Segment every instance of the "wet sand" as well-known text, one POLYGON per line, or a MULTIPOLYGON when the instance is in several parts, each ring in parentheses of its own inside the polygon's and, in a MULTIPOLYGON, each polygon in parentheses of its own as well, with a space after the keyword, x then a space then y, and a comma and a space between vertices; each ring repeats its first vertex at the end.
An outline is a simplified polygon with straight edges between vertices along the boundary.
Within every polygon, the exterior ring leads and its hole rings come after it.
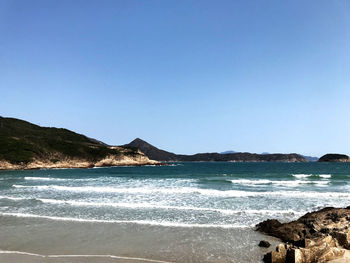
POLYGON ((268 239, 273 245, 277 245, 278 240, 267 237, 250 229, 192 228, 149 226, 132 224, 110 224, 98 223, 66 222, 34 218, 19 218, 11 216, 0 216, 0 251, 16 251, 37 254, 33 255, 13 253, 0 253, 0 262, 40 262, 124 262, 133 262, 137 263, 144 262, 185 262, 198 263, 251 262, 260 262, 263 255, 268 250, 256 246, 261 239, 268 239), (63 257, 63 255, 74 255, 63 257))
POLYGON ((147 259, 121 257, 110 255, 45 255, 47 256, 36 254, 32 254, 23 252, 7 251, 0 251, 0 262, 26 263, 81 263, 79 262, 90 263, 96 262, 103 263, 163 263, 170 263, 166 261, 151 260, 147 259))

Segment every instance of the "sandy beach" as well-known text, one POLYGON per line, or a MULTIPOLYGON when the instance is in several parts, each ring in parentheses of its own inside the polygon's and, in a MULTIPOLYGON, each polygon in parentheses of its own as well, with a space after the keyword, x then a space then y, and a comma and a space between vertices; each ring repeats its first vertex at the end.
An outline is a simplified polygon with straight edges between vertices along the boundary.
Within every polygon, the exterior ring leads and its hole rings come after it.
POLYGON ((250 229, 175 228, 171 227, 142 226, 130 224, 108 224, 98 223, 64 222, 42 219, 20 218, 9 216, 0 216, 0 230, 1 234, 0 247, 3 252, 0 255, 0 262, 51 262, 136 262, 156 262, 160 263, 177 262, 253 262, 260 262, 263 254, 268 250, 257 246, 259 241, 266 238, 274 245, 278 243, 277 239, 267 237, 250 229), (244 245, 247 241, 251 242, 248 246, 244 245))

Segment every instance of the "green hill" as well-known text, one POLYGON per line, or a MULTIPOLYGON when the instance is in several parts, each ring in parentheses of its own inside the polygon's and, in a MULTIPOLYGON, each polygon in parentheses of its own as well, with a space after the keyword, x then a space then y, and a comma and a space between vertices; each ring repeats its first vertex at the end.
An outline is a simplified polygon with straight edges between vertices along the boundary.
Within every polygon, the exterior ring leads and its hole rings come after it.
POLYGON ((98 141, 76 133, 66 129, 60 128, 41 127, 25 121, 17 119, 0 117, 0 160, 15 164, 26 164, 35 160, 42 160, 49 161, 53 163, 67 159, 79 159, 90 162, 96 162, 110 155, 119 156, 127 156, 134 157, 139 154, 137 149, 117 147, 112 148, 98 141))

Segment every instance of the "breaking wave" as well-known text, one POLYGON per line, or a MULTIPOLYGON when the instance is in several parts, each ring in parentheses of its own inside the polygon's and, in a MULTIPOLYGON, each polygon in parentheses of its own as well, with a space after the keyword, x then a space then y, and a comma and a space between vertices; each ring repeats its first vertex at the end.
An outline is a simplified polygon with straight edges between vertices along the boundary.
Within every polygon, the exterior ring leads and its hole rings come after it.
POLYGON ((89 223, 107 223, 130 224, 145 225, 158 226, 171 227, 194 228, 223 228, 227 229, 232 228, 246 228, 251 227, 254 225, 248 226, 250 225, 236 224, 197 224, 178 222, 161 221, 143 220, 112 220, 90 219, 81 218, 67 217, 62 217, 52 216, 40 215, 25 213, 0 213, 0 215, 8 216, 12 216, 24 218, 38 218, 59 221, 84 222, 89 223))
POLYGON ((148 188, 144 187, 134 188, 121 188, 92 186, 76 187, 69 186, 49 185, 32 186, 18 185, 13 185, 13 187, 18 188, 31 188, 41 190, 49 190, 73 192, 104 193, 134 194, 132 193, 150 194, 159 193, 167 195, 172 194, 198 194, 210 196, 233 197, 243 197, 266 196, 281 196, 299 198, 309 197, 310 198, 331 198, 350 197, 350 193, 344 192, 317 192, 295 191, 254 191, 232 190, 226 190, 206 189, 186 187, 180 188, 148 188))
POLYGON ((292 176, 299 179, 303 179, 311 177, 322 178, 328 179, 332 177, 332 175, 330 174, 318 174, 320 175, 314 174, 293 174, 292 176))

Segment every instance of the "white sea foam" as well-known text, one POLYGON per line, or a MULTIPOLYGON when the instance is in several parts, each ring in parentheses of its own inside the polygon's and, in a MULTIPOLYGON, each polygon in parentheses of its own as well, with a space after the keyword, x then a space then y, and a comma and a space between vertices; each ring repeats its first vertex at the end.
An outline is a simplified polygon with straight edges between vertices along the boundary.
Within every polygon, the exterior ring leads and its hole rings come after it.
POLYGON ((171 263, 173 262, 166 261, 149 259, 136 257, 117 256, 115 255, 49 255, 46 257, 53 258, 72 258, 77 257, 82 258, 80 257, 91 258, 106 258, 119 259, 123 259, 135 261, 149 262, 162 263, 171 263))
POLYGON ((293 176, 299 179, 303 179, 311 177, 318 177, 322 178, 327 179, 331 178, 333 176, 330 174, 318 174, 320 175, 314 174, 293 174, 293 176))
POLYGON ((294 177, 299 178, 307 178, 312 176, 312 174, 293 174, 294 177))
POLYGON ((131 224, 144 225, 159 226, 170 227, 193 228, 223 228, 227 229, 232 228, 246 228, 251 227, 254 225, 249 226, 240 224, 227 224, 223 225, 217 224, 202 224, 190 223, 176 222, 162 221, 140 220, 110 220, 92 219, 88 219, 68 217, 62 217, 52 216, 40 215, 24 213, 0 213, 0 215, 8 216, 12 216, 24 218, 39 218, 58 221, 84 222, 89 223, 108 223, 131 224))
POLYGON ((296 180, 292 181, 288 180, 282 180, 280 181, 274 181, 273 184, 282 186, 293 187, 297 187, 301 185, 309 184, 322 185, 326 185, 330 183, 329 181, 319 181, 315 180, 311 181, 307 180, 296 180))
MULTIPOLYGON (((25 180, 43 181, 64 181, 73 180, 71 179, 55 178, 45 177, 24 177, 25 180)), ((74 180, 76 180, 75 178, 74 180)))
POLYGON ((333 176, 330 174, 320 174, 319 177, 324 178, 330 178, 333 176))
POLYGON ((44 199, 37 199, 44 203, 59 204, 65 204, 75 206, 85 206, 106 207, 104 206, 111 207, 131 208, 146 209, 157 209, 180 210, 184 210, 203 211, 216 212, 224 214, 236 214, 240 213, 249 214, 285 214, 289 213, 296 214, 303 214, 304 212, 297 211, 293 210, 256 210, 258 209, 232 210, 222 209, 201 207, 181 206, 160 205, 156 204, 146 203, 125 203, 115 202, 117 203, 109 202, 96 202, 76 201, 66 200, 44 199))
POLYGON ((327 181, 319 181, 315 183, 317 186, 325 187, 330 183, 327 181))
POLYGON ((23 198, 4 196, 0 196, 0 199, 6 199, 18 201, 27 200, 35 200, 50 204, 66 205, 77 206, 105 207, 114 207, 136 209, 155 209, 178 210, 188 210, 208 212, 214 212, 231 215, 238 214, 303 214, 306 212, 291 210, 278 210, 254 209, 234 210, 214 208, 201 207, 185 206, 177 206, 163 205, 148 203, 133 203, 111 202, 101 202, 85 201, 63 200, 52 199, 38 198, 23 198))
POLYGON ((99 178, 64 178, 46 177, 24 177, 25 180, 32 181, 94 181, 103 179, 105 179, 101 177, 99 178))
POLYGON ((76 254, 72 255, 44 255, 26 252, 20 251, 6 251, 0 250, 0 254, 15 254, 31 256, 46 258, 77 258, 75 257, 84 258, 104 258, 123 259, 137 261, 147 262, 164 263, 171 263, 173 262, 158 260, 151 259, 136 257, 117 256, 115 255, 100 255, 102 254, 94 255, 90 254, 86 255, 80 255, 76 254))
POLYGON ((8 251, 0 250, 0 254, 16 254, 25 255, 32 256, 41 257, 45 258, 47 256, 33 253, 18 251, 8 251))
POLYGON ((265 179, 250 180, 248 179, 234 179, 232 180, 228 180, 234 184, 252 185, 269 184, 273 182, 273 181, 265 179))
POLYGON ((22 200, 26 200, 27 198, 18 197, 4 196, 0 196, 0 199, 5 199, 17 201, 22 200))
POLYGON ((143 187, 125 188, 103 187, 86 186, 82 187, 61 186, 57 185, 47 185, 33 186, 17 185, 13 185, 13 187, 18 188, 33 188, 41 190, 52 190, 63 191, 78 192, 82 192, 113 193, 121 193, 128 194, 132 193, 151 194, 155 193, 170 194, 199 194, 215 196, 243 197, 255 195, 254 192, 250 192, 237 190, 232 190, 224 191, 212 189, 205 189, 185 187, 179 188, 151 188, 143 187))
POLYGON ((98 193, 109 193, 132 194, 138 193, 145 194, 152 194, 156 193, 169 194, 198 194, 210 196, 227 197, 244 197, 267 196, 278 196, 287 197, 302 198, 306 197, 311 198, 350 198, 350 193, 346 192, 317 192, 295 191, 270 191, 266 192, 262 191, 261 192, 255 191, 227 190, 225 191, 221 190, 209 189, 193 188, 189 187, 177 188, 127 188, 101 187, 95 187, 91 186, 79 187, 52 185, 28 186, 22 185, 13 185, 13 187, 18 188, 31 188, 41 190, 53 190, 60 191, 98 193))
MULTIPOLYGON (((307 180, 275 180, 259 179, 255 180, 241 179, 235 179, 233 180, 229 180, 234 184, 238 184, 250 186, 251 185, 255 186, 260 185, 266 185, 271 184, 279 186, 296 187, 297 187, 304 184, 314 184, 318 185, 321 181, 314 181, 316 180, 311 181, 307 180)), ((327 181, 322 181, 321 185, 324 185, 330 183, 327 181)))

